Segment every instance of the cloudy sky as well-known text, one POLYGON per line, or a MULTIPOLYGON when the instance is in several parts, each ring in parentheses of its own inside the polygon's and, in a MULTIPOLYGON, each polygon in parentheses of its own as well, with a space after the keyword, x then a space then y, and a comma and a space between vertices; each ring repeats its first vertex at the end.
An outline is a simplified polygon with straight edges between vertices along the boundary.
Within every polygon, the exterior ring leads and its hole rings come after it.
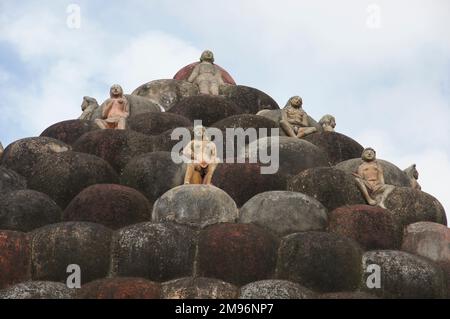
POLYGON ((38 135, 50 124, 79 116, 82 97, 89 94, 101 102, 107 97, 109 86, 117 81, 129 93, 142 84, 154 79, 171 78, 179 68, 196 60, 203 49, 213 49, 218 64, 227 69, 238 83, 258 88, 269 94, 282 106, 291 95, 302 95, 306 112, 317 119, 327 113, 335 114, 337 121, 337 130, 355 139, 363 145, 375 147, 380 158, 390 161, 403 169, 415 162, 421 174, 420 180, 423 190, 437 197, 444 204, 449 217, 450 204, 450 115, 450 0, 391 0, 289 1, 231 0, 155 1, 133 0, 125 2, 111 1, 22 1, 0 0, 0 140, 5 146, 16 139, 38 135), (79 8, 80 20, 76 19, 79 8))

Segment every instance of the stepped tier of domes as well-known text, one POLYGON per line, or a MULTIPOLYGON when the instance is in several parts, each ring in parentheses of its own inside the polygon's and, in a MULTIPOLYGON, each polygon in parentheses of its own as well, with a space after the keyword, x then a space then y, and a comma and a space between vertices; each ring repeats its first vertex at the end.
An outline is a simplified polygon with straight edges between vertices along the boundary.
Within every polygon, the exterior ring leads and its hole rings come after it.
POLYGON ((44 130, 40 136, 17 140, 6 147, 0 160, 0 298, 351 298, 450 298, 450 234, 444 209, 437 199, 411 184, 411 176, 392 163, 378 159, 384 171, 384 182, 394 187, 385 198, 382 206, 368 205, 352 174, 359 168, 364 147, 351 138, 337 132, 324 130, 320 122, 308 117, 314 132, 302 138, 287 136, 280 124, 283 118, 282 108, 267 94, 252 87, 237 85, 229 73, 220 67, 222 80, 216 95, 201 93, 201 86, 187 80, 198 62, 181 69, 173 79, 157 80, 144 84, 125 97, 130 107, 125 129, 101 129, 96 121, 102 117, 102 109, 93 98, 84 97, 83 110, 92 110, 82 119, 72 119, 57 123, 44 130), (260 162, 220 163, 214 172, 211 185, 184 185, 187 164, 173 162, 171 152, 177 141, 170 139, 173 129, 184 127, 192 133, 195 120, 201 120, 204 127, 214 127, 225 133, 227 128, 278 129, 279 136, 260 136, 246 145, 246 156, 275 139, 279 140, 279 170, 273 174, 260 174, 266 164, 260 162), (82 288, 73 290, 66 285, 68 265, 80 265, 82 288), (378 265, 381 276, 381 287, 369 287, 370 265, 378 265))

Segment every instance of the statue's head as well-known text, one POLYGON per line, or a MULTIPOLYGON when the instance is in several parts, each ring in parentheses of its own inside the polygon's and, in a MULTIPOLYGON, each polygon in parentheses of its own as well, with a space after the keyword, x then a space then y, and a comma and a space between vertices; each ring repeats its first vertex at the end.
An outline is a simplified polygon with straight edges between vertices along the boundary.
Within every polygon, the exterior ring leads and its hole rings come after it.
POLYGON ((299 108, 302 107, 303 102, 301 97, 299 96, 294 96, 290 98, 287 103, 287 106, 291 106, 295 108, 299 108))
POLYGON ((214 56, 213 52, 209 50, 204 50, 206 51, 203 51, 200 58, 200 62, 208 62, 213 63, 214 61, 214 56))
POLYGON ((414 164, 404 170, 406 174, 410 177, 416 179, 417 181, 419 177, 419 173, 416 167, 416 164, 414 164))
POLYGON ((334 129, 336 126, 336 122, 335 117, 329 114, 326 114, 320 119, 319 123, 324 129, 326 128, 330 129, 334 129))
POLYGON ((81 108, 83 112, 87 107, 88 107, 93 104, 98 105, 98 103, 96 99, 88 96, 84 96, 83 99, 83 103, 82 101, 81 108))
POLYGON ((364 149, 362 153, 362 159, 365 161, 372 161, 376 159, 376 151, 372 148, 369 147, 369 148, 364 149))
POLYGON ((194 134, 194 139, 202 139, 207 138, 206 132, 206 128, 201 125, 196 125, 193 130, 194 134))
POLYGON ((123 95, 123 91, 122 87, 119 84, 115 84, 111 86, 110 91, 110 97, 122 97, 123 95))

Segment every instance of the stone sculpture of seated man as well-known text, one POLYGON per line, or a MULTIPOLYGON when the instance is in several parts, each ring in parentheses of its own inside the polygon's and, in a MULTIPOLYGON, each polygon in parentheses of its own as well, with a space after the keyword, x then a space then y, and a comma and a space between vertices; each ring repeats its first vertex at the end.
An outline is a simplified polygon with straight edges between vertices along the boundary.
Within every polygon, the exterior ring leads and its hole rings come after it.
POLYGON ((202 126, 196 126, 194 129, 194 139, 187 144, 183 150, 183 154, 188 160, 184 183, 185 184, 211 184, 212 177, 218 163, 216 145, 211 141, 209 139, 206 133, 206 129, 202 126))
POLYGON ((419 173, 416 167, 416 164, 414 164, 405 169, 404 171, 410 180, 410 184, 413 189, 421 190, 421 187, 419 183, 418 184, 419 173))
POLYGON ((320 120, 319 123, 325 132, 333 132, 335 131, 336 123, 335 117, 331 115, 327 114, 328 115, 324 115, 320 120))
POLYGON ((200 94, 219 95, 219 89, 220 85, 224 84, 221 71, 214 63, 214 56, 211 51, 205 50, 202 54, 200 58, 200 63, 195 66, 192 72, 187 81, 197 85, 199 89, 200 94))
POLYGON ((393 190, 394 186, 385 184, 383 168, 376 159, 376 153, 374 149, 370 148, 365 148, 362 154, 363 163, 358 168, 357 172, 352 174, 356 177, 357 185, 366 201, 370 205, 385 208, 384 201, 389 193, 393 190))
POLYGON ((81 105, 81 108, 83 112, 79 118, 81 120, 92 120, 93 118, 94 113, 99 106, 97 100, 94 98, 87 96, 83 96, 83 101, 81 105))
POLYGON ((129 108, 129 104, 127 100, 123 95, 123 90, 121 86, 115 83, 110 90, 110 98, 103 103, 102 108, 102 118, 95 120, 96 124, 102 129, 126 129, 126 121, 130 113, 129 108))
POLYGON ((311 126, 309 122, 307 113, 303 110, 302 105, 303 103, 301 97, 297 96, 292 96, 288 101, 285 107, 282 111, 282 115, 280 125, 283 130, 287 135, 287 136, 301 138, 317 131, 315 127, 311 126))

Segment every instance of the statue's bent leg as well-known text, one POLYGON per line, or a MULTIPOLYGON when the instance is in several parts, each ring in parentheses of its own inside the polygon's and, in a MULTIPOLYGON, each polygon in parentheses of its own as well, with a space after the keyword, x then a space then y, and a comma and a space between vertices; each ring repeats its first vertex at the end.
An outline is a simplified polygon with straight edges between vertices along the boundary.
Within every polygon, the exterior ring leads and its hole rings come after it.
POLYGON ((187 166, 184 180, 184 184, 190 184, 191 182, 192 177, 195 169, 195 164, 191 163, 188 163, 187 166))
POLYGON ((219 95, 219 84, 215 81, 213 82, 211 82, 210 87, 210 91, 211 95, 215 95, 215 96, 219 95))
POLYGON ((291 125, 285 121, 283 120, 281 120, 280 123, 280 125, 284 132, 290 137, 296 137, 296 135, 291 125))
POLYGON ((198 83, 199 90, 200 94, 205 94, 209 95, 210 91, 209 93, 209 83, 210 85, 209 81, 208 81, 202 80, 204 81, 200 81, 200 83, 198 83))
POLYGON ((211 184, 212 179, 213 175, 214 172, 217 166, 217 163, 211 163, 213 164, 209 164, 207 169, 207 173, 204 178, 203 180, 203 184, 211 184))
POLYGON ((96 119, 95 122, 99 128, 100 127, 102 129, 107 129, 108 127, 106 121, 105 121, 101 119, 96 119))
POLYGON ((318 130, 314 127, 302 127, 304 128, 300 128, 297 135, 298 138, 302 138, 303 137, 311 134, 316 132, 318 130))
POLYGON ((369 205, 373 206, 377 205, 377 201, 371 198, 367 189, 367 187, 363 181, 359 178, 355 178, 357 186, 361 192, 364 198, 369 205))
POLYGON ((117 129, 125 130, 126 128, 126 118, 120 118, 117 123, 117 129))

